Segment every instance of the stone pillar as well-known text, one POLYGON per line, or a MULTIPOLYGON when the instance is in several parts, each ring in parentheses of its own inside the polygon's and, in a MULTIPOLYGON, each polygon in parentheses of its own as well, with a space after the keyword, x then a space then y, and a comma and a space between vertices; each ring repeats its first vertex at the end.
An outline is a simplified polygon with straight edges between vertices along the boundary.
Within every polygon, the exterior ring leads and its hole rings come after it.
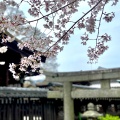
POLYGON ((64 92, 64 99, 63 97, 64 101, 64 120, 74 120, 74 101, 71 97, 72 83, 68 82, 64 82, 64 88, 63 86, 64 92))
POLYGON ((110 80, 101 80, 101 89, 110 89, 110 80))

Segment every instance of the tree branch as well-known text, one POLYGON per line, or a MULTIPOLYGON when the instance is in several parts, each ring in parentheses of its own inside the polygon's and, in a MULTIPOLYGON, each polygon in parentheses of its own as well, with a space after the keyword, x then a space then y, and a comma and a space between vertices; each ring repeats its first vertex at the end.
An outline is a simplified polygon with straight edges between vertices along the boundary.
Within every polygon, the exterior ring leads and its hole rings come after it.
MULTIPOLYGON (((46 17, 54 13, 55 13, 60 10, 66 7, 66 6, 70 6, 69 5, 74 3, 75 1, 76 3, 76 0, 72 2, 56 10, 50 13, 39 18, 34 20, 28 21, 24 24, 30 23, 36 21, 37 21, 46 17)), ((20 23, 19 25, 21 25, 20 23)))
POLYGON ((107 2, 107 0, 106 0, 105 4, 104 4, 100 18, 99 22, 97 35, 96 40, 96 45, 97 43, 97 42, 99 35, 100 28, 102 17, 104 11, 105 5, 107 2))
POLYGON ((67 34, 78 22, 79 21, 82 19, 90 12, 100 3, 103 1, 101 0, 99 0, 96 4, 95 6, 94 6, 87 12, 80 18, 75 22, 74 23, 65 33, 62 37, 51 46, 44 52, 46 53, 47 52, 55 45, 59 42, 62 40, 60 39, 62 39, 66 36, 64 35, 68 35, 67 34))

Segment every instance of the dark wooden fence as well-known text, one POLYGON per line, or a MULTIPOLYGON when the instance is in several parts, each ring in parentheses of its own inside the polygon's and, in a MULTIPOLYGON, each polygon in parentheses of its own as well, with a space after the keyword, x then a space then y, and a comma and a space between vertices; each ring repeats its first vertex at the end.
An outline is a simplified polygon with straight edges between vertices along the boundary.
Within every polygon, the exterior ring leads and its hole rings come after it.
POLYGON ((56 107, 54 100, 49 100, 45 98, 13 98, 3 97, 5 98, 0 98, 0 120, 57 120, 56 107))

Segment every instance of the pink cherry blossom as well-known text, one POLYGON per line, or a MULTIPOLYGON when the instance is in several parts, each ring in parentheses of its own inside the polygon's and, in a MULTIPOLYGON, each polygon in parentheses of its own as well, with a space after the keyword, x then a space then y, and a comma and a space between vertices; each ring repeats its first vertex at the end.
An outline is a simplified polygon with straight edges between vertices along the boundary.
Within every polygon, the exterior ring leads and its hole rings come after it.
POLYGON ((4 47, 0 47, 0 53, 4 53, 7 52, 8 48, 7 46, 2 46, 4 47))
POLYGON ((115 16, 115 14, 113 12, 111 13, 106 14, 108 13, 103 14, 105 15, 103 19, 105 19, 106 22, 111 22, 112 20, 115 16))

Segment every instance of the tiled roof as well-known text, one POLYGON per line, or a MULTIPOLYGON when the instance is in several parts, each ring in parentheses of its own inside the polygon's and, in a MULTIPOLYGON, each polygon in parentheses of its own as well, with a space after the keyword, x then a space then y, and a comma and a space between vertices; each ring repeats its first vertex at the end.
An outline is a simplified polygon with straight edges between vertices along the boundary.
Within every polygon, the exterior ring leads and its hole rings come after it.
POLYGON ((32 97, 30 98, 35 97, 33 98, 37 97, 41 98, 40 97, 44 98, 42 97, 47 97, 47 90, 46 89, 34 88, 17 88, 13 87, 15 88, 11 87, 0 87, 0 97, 4 98, 2 97, 9 97, 7 98, 14 97, 32 97))

